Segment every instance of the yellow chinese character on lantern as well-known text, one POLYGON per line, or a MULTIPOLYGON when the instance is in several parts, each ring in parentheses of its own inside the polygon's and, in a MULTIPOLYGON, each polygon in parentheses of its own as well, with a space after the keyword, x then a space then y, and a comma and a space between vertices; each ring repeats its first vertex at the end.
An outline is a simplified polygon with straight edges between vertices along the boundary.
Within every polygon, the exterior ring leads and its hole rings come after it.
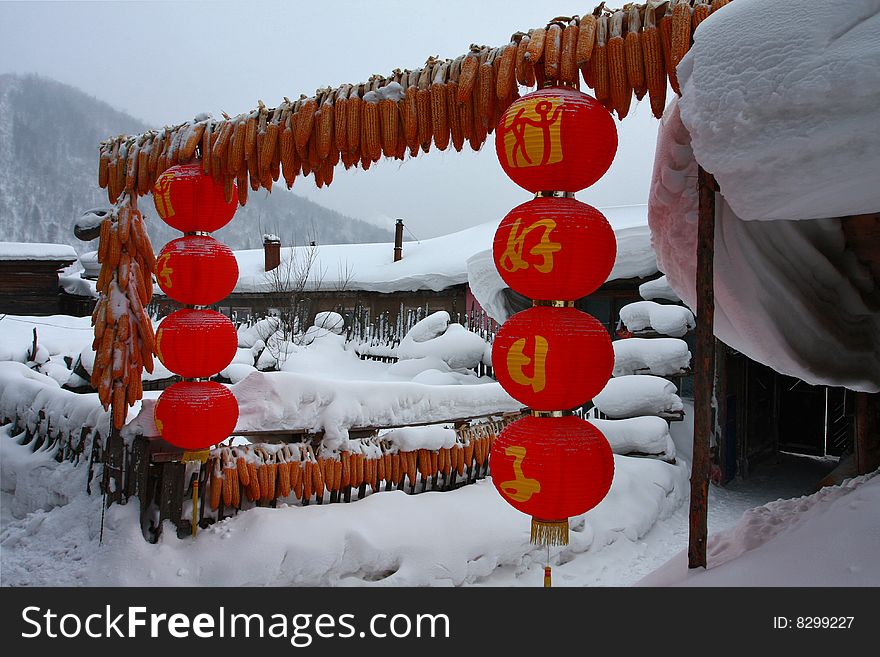
POLYGON ((558 99, 538 98, 530 101, 523 102, 516 113, 508 115, 504 125, 504 144, 506 159, 509 166, 516 168, 553 164, 564 160, 560 136, 561 113, 564 103, 558 99))
POLYGON ((532 265, 539 272, 545 274, 551 272, 554 266, 553 254, 562 250, 562 243, 551 241, 550 235, 557 225, 555 221, 544 217, 525 228, 521 228, 522 219, 517 219, 513 224, 509 233, 506 247, 499 260, 500 266, 507 271, 512 273, 522 269, 529 269, 530 263, 523 259, 526 238, 533 230, 544 229, 538 243, 528 250, 528 254, 541 259, 540 263, 532 265))
POLYGON ((546 359, 549 348, 548 341, 543 336, 534 335, 534 349, 533 358, 526 357, 525 353, 527 338, 520 338, 514 342, 507 355, 507 367, 510 377, 515 383, 525 386, 530 386, 535 393, 539 392, 545 388, 546 382, 546 359), (528 364, 533 364, 533 373, 531 377, 525 374, 524 369, 528 364))
POLYGON ((503 493, 516 502, 526 502, 536 493, 540 493, 541 487, 539 480, 524 477, 522 469, 522 463, 526 455, 526 448, 521 446, 512 446, 505 449, 505 454, 514 458, 512 466, 514 473, 514 479, 500 483, 500 487, 503 493))
POLYGON ((170 253, 164 253, 159 257, 157 264, 157 278, 164 278, 164 288, 171 288, 173 287, 171 275, 174 270, 167 264, 170 259, 170 253))
POLYGON ((171 188, 174 178, 173 174, 161 175, 155 186, 154 199, 157 210, 160 216, 164 219, 175 215, 171 202, 171 188))

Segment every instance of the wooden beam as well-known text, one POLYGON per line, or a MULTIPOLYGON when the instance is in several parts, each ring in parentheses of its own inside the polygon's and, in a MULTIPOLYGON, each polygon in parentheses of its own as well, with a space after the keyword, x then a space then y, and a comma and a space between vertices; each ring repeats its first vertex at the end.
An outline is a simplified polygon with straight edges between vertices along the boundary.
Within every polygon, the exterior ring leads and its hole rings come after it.
POLYGON ((861 475, 874 471, 880 464, 880 427, 878 425, 878 414, 880 410, 878 406, 878 399, 880 395, 861 392, 855 392, 855 421, 854 454, 856 474, 861 475))
POLYGON ((688 558, 689 568, 706 567, 707 520, 708 508, 708 490, 710 467, 710 435, 713 430, 712 407, 714 380, 714 288, 713 281, 715 198, 716 185, 713 177, 700 167, 698 173, 699 212, 697 245, 696 296, 696 323, 694 381, 694 433, 689 520, 689 535, 688 558))

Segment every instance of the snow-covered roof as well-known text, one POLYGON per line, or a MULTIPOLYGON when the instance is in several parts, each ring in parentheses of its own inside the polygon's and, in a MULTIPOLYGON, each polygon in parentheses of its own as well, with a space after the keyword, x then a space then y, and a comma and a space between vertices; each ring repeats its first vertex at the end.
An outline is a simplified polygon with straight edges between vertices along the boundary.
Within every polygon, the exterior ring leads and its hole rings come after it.
POLYGON ((878 107, 880 103, 880 11, 876 0, 851 3, 737 0, 697 29, 694 46, 678 68, 683 97, 667 106, 659 132, 649 203, 649 221, 658 262, 675 292, 693 309, 698 202, 696 186, 697 162, 714 175, 722 190, 716 201, 715 254, 715 335, 725 343, 757 361, 813 384, 837 385, 868 392, 880 391, 880 314, 875 303, 878 283, 847 242, 840 216, 880 211, 878 107))
POLYGON ((71 246, 62 244, 14 242, 0 242, 0 260, 13 261, 25 260, 32 261, 74 261, 78 258, 76 252, 71 246))
MULTIPOLYGON (((293 258, 293 268, 308 260, 310 248, 315 248, 315 259, 309 275, 309 288, 314 289, 339 290, 344 284, 345 289, 384 292, 426 290, 439 291, 455 285, 468 282, 468 258, 490 249, 500 219, 440 237, 403 243, 403 259, 393 263, 393 243, 304 246, 282 248, 282 263, 293 258)), ((618 235, 618 260, 610 279, 647 275, 656 271, 656 262, 650 245, 646 204, 601 209, 618 235)), ((238 293, 273 291, 273 276, 264 271, 264 249, 234 251, 239 267, 239 281, 234 291, 238 293)))
POLYGON ((694 45, 676 70, 683 92, 679 104, 682 121, 689 131, 696 160, 715 177, 733 211, 743 220, 798 220, 869 213, 880 210, 878 158, 880 151, 880 4, 875 0, 810 0, 737 0, 703 23, 694 34, 694 45))

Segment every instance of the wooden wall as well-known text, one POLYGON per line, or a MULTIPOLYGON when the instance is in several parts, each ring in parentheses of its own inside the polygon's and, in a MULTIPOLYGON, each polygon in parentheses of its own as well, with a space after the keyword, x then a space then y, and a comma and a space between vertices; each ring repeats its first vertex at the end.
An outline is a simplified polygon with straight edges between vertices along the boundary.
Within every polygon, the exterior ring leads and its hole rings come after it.
POLYGON ((0 262, 0 313, 44 316, 62 313, 61 296, 57 271, 71 264, 73 260, 56 261, 5 260, 0 262))

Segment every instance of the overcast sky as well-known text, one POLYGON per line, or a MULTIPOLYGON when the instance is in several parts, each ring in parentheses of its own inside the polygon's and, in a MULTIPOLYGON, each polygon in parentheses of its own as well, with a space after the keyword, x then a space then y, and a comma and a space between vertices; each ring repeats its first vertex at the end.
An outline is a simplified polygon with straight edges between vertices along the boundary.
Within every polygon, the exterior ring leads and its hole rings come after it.
MULTIPOLYGON (((586 12, 595 2, 516 0, 446 0, 439 2, 292 0, 275 2, 0 2, 0 72, 38 73, 72 85, 156 127, 188 119, 200 112, 236 114, 256 106, 258 98, 273 107, 285 96, 295 99, 322 86, 365 81, 371 74, 421 66, 429 55, 454 58, 474 44, 502 45, 513 32, 541 26, 557 15, 586 12)), ((499 218, 530 196, 507 179, 496 159, 491 138, 481 152, 435 151, 404 163, 383 160, 368 171, 338 169, 331 187, 319 190, 309 181, 298 179, 293 190, 335 210, 383 225, 401 216, 415 238, 431 237, 499 218)), ((598 207, 646 203, 658 122, 652 118, 646 98, 618 127, 620 145, 614 165, 600 182, 577 197, 598 207)))

